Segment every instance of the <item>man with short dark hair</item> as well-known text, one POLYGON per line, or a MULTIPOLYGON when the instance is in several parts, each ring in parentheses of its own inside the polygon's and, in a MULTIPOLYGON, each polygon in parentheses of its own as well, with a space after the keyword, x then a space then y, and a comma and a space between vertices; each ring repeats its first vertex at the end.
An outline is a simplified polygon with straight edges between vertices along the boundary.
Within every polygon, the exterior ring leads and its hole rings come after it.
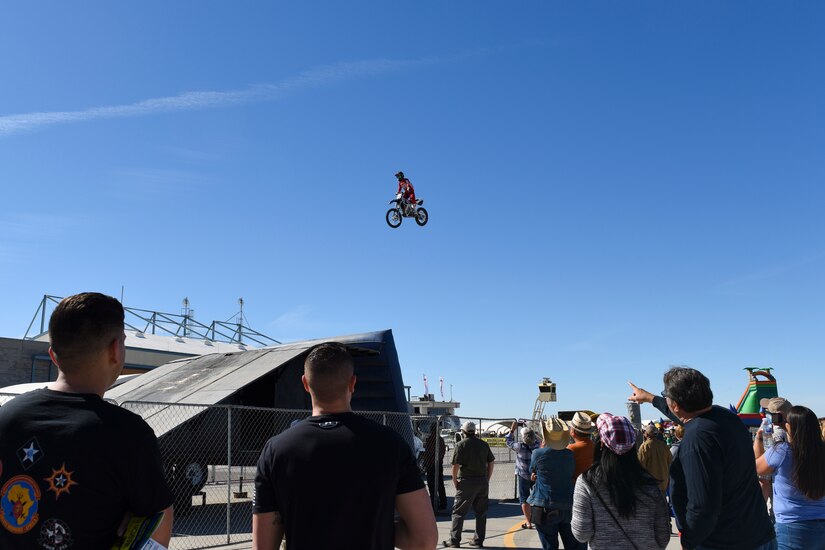
POLYGON ((432 509, 411 448, 395 431, 356 414, 351 410, 351 400, 356 386, 353 359, 344 345, 330 342, 317 346, 310 351, 304 363, 303 384, 312 401, 312 416, 269 440, 262 451, 257 468, 253 509, 253 549, 258 550, 275 550, 286 534, 290 550, 346 550, 350 549, 377 550, 431 550, 437 543, 437 530, 432 509), (397 508, 401 521, 394 525, 394 512, 397 508))
POLYGON ((477 437, 475 423, 468 421, 460 427, 464 438, 455 445, 452 461, 452 478, 456 490, 452 515, 451 538, 443 543, 446 547, 459 547, 465 517, 472 506, 476 520, 476 530, 469 546, 475 548, 483 547, 483 542, 486 536, 486 523, 488 507, 489 481, 492 475, 495 458, 488 444, 477 437))
POLYGON ((679 451, 670 468, 672 502, 678 526, 682 532, 681 542, 684 549, 775 550, 776 546, 775 534, 757 480, 750 433, 739 418, 727 409, 712 404, 713 396, 708 379, 699 371, 685 367, 673 367, 664 374, 664 390, 661 397, 630 384, 633 391, 628 400, 651 403, 663 413, 677 417, 684 425, 684 435, 679 451))
POLYGON ((74 550, 111 548, 123 531, 124 519, 148 516, 147 523, 158 522, 152 537, 159 545, 168 545, 171 537, 173 497, 165 481, 159 448, 153 430, 137 415, 103 400, 102 396, 122 371, 125 359, 124 309, 116 299, 97 293, 83 293, 63 299, 51 315, 49 326, 50 355, 58 370, 58 379, 46 388, 20 395, 0 409, 0 464, 3 484, 0 490, 0 548, 70 548, 74 550))

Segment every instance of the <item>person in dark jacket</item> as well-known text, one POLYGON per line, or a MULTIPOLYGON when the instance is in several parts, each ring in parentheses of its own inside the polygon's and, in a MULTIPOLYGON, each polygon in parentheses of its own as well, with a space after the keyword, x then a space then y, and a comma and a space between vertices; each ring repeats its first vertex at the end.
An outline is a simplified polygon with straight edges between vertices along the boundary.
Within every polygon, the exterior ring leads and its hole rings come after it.
POLYGON ((447 503, 443 474, 443 462, 446 452, 446 445, 444 440, 434 425, 424 443, 424 447, 423 464, 426 472, 427 480, 427 484, 434 511, 446 511, 447 503))
POLYGON ((684 436, 679 451, 670 468, 671 497, 684 549, 776 550, 776 538, 759 485, 753 458, 751 437, 746 427, 736 415, 725 408, 712 405, 713 395, 708 378, 697 370, 685 367, 673 367, 664 374, 664 390, 661 396, 657 396, 632 384, 631 401, 650 403, 669 417, 674 417, 684 424, 684 436))

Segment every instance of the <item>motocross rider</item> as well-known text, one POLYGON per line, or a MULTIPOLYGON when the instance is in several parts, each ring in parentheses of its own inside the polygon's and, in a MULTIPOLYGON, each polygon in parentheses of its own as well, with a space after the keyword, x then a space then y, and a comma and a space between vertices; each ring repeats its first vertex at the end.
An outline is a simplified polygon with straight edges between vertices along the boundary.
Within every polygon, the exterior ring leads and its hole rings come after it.
POLYGON ((397 193, 403 193, 402 197, 414 208, 417 203, 413 186, 410 181, 410 180, 405 177, 403 172, 400 171, 394 175, 398 180, 398 188, 397 193))

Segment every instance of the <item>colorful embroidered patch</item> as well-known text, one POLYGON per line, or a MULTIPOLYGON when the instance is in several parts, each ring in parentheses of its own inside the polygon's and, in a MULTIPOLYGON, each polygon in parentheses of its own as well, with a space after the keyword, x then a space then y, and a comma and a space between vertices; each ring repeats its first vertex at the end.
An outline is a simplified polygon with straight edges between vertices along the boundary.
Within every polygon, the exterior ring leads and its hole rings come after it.
POLYGON ((24 469, 28 470, 31 466, 43 458, 44 454, 40 445, 36 437, 33 437, 17 450, 17 455, 24 469))
POLYGON ((22 534, 31 530, 38 521, 38 509, 41 496, 39 488, 32 478, 24 475, 19 475, 12 478, 5 483, 0 491, 0 521, 5 529, 15 534, 22 534))
POLYGON ((55 500, 58 500, 61 494, 65 493, 70 494, 70 487, 78 484, 72 477, 74 473, 66 470, 65 464, 64 462, 59 470, 52 469, 52 475, 43 480, 49 483, 48 491, 53 491, 55 494, 55 500))
POLYGON ((47 550, 64 550, 68 548, 72 545, 73 541, 71 532, 67 524, 61 520, 52 518, 43 522, 39 535, 39 545, 47 550))

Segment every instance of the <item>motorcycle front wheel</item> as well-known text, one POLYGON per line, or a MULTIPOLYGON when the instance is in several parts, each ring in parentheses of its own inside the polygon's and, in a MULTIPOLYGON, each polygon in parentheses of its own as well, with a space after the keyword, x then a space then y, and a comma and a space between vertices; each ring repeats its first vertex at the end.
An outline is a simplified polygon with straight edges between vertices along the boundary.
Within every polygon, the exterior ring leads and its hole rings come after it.
POLYGON ((400 226, 402 222, 402 217, 401 212, 397 209, 393 208, 388 210, 386 216, 386 220, 388 225, 393 228, 396 228, 400 226))
POLYGON ((426 225, 428 218, 428 213, 425 208, 418 207, 415 218, 416 223, 420 226, 426 225))

